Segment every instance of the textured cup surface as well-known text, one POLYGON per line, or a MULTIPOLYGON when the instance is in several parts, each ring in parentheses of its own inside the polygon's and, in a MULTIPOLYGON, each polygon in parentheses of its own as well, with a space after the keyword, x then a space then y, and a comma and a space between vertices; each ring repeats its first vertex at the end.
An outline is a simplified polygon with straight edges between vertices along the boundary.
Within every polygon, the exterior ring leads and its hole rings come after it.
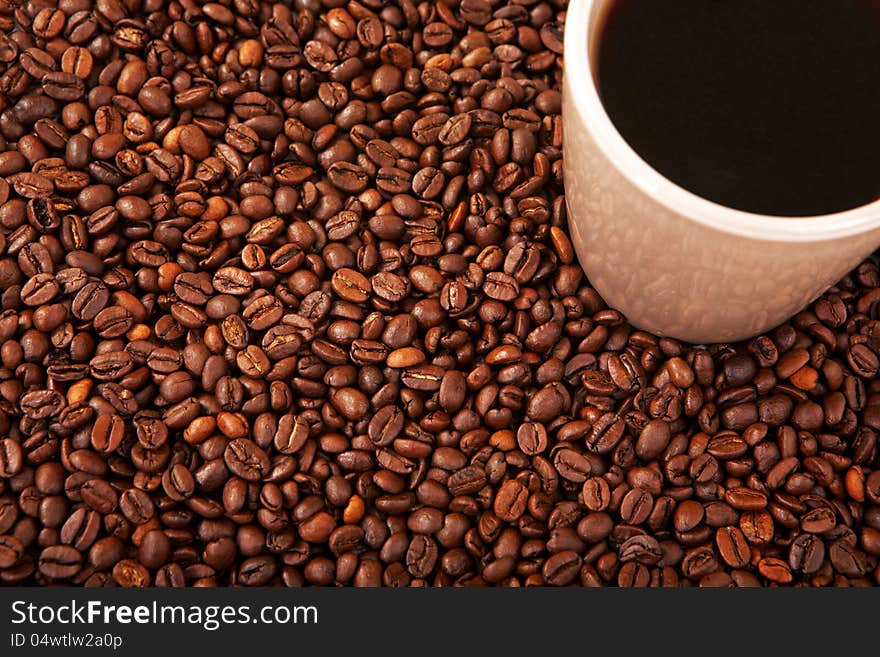
POLYGON ((880 245, 880 202, 837 214, 806 218, 781 218, 741 212, 708 201, 680 188, 647 165, 623 140, 602 107, 592 75, 595 38, 605 10, 613 0, 572 0, 567 17, 563 103, 566 196, 570 232, 579 258, 591 282, 611 306, 623 312, 636 327, 697 343, 740 340, 765 331, 798 312, 880 245))

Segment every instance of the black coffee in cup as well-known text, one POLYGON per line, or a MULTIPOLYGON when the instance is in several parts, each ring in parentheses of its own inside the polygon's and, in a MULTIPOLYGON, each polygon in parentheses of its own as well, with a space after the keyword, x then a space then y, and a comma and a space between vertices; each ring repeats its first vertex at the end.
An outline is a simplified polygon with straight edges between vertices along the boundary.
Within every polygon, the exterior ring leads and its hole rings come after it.
POLYGON ((644 160, 669 179, 696 194, 732 208, 780 216, 814 216, 855 208, 880 198, 880 0, 611 0, 604 22, 599 27, 596 77, 604 106, 621 135, 644 160))

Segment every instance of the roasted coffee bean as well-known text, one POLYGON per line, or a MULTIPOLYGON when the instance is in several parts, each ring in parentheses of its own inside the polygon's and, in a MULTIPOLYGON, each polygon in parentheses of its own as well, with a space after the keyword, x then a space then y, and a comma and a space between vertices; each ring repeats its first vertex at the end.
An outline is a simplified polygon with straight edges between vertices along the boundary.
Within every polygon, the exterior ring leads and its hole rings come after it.
POLYGON ((125 435, 125 424, 121 417, 114 413, 109 414, 101 414, 96 418, 91 430, 91 444, 97 452, 110 453, 119 448, 125 435))
POLYGON ((405 297, 407 290, 406 282, 400 277, 390 272, 381 272, 372 278, 370 283, 373 291, 377 296, 385 300, 393 303, 401 300, 405 297))
POLYGON ((498 518, 507 522, 514 522, 525 512, 528 498, 528 490, 519 482, 515 480, 509 480, 503 484, 496 495, 493 507, 493 509, 498 518))
POLYGON ((5 478, 11 478, 20 473, 24 465, 24 453, 20 444, 12 438, 4 438, 0 440, 0 477, 5 478))
POLYGON ((60 287, 52 274, 46 273, 39 273, 32 277, 21 287, 20 296, 22 302, 29 306, 41 306, 51 301, 57 296, 60 291, 60 287))
POLYGON ((719 566, 716 556, 713 551, 709 546, 702 546, 691 550, 685 554, 681 564, 682 574, 689 579, 699 579, 715 572, 719 566))
POLYGON ((611 501, 611 489, 606 479, 599 477, 591 477, 584 482, 582 491, 583 503, 590 511, 602 511, 606 509, 611 501))
POLYGON ((121 587, 144 587, 150 585, 151 577, 149 571, 144 565, 131 559, 124 559, 119 561, 113 566, 112 571, 113 581, 121 587))
POLYGON ((305 444, 309 436, 309 427, 306 422, 294 415, 287 414, 278 419, 278 426, 274 435, 274 444, 277 450, 284 454, 292 454, 300 450, 305 444))
POLYGON ((231 472, 249 481, 259 481, 267 474, 270 466, 269 458, 263 449, 250 440, 241 438, 231 441, 226 447, 223 454, 224 461, 231 472))
POLYGON ((119 508, 127 520, 136 524, 142 524, 150 520, 155 515, 155 509, 152 499, 142 490, 135 488, 128 488, 119 496, 119 508))
POLYGON ((221 294, 241 295, 245 295, 252 289, 254 282, 253 278, 249 272, 235 267, 225 267, 220 269, 215 273, 211 282, 212 288, 221 294))
POLYGON ((105 307, 109 300, 109 292, 106 286, 100 282, 89 282, 78 291, 71 304, 71 311, 76 318, 85 321, 91 321, 105 307))
POLYGON ((79 571, 83 562, 82 554, 74 548, 68 545, 54 545, 45 548, 39 555, 38 563, 40 572, 47 577, 53 579, 66 579, 71 577, 79 571))
POLYGON ((739 528, 727 526, 718 529, 715 535, 715 540, 719 553, 727 565, 733 568, 740 568, 744 567, 749 563, 751 556, 751 551, 745 537, 739 528))
POLYGON ((582 455, 571 449, 564 448, 557 451, 553 460, 553 464, 556 470, 562 478, 575 483, 583 483, 589 477, 592 472, 592 467, 589 460, 582 455))
POLYGON ((742 531, 748 541, 753 544, 763 544, 767 543, 772 539, 774 531, 774 524, 771 515, 765 511, 758 511, 754 512, 746 512, 740 518, 739 524, 742 531))
POLYGON ((334 291, 341 298, 347 301, 358 303, 366 301, 369 297, 371 293, 371 288, 370 283, 363 275, 356 271, 348 268, 343 268, 334 273, 332 279, 332 287, 334 291))
POLYGON ((7 569, 11 568, 20 560, 26 550, 20 539, 12 535, 0 535, 0 568, 7 569))
POLYGON ((404 414, 398 407, 391 405, 387 405, 382 407, 374 414, 369 423, 368 428, 368 434, 371 441, 375 444, 381 446, 389 445, 400 435, 404 428, 405 420, 404 414))
POLYGON ((547 583, 554 586, 563 586, 569 583, 576 578, 580 570, 582 560, 579 554, 572 550, 566 550, 556 553, 546 560, 542 569, 542 573, 547 583))
POLYGON ((788 562, 792 570, 802 572, 809 575, 818 571, 825 560, 825 546, 823 540, 817 537, 809 534, 801 534, 792 541, 789 551, 788 562))
POLYGON ((663 553, 660 545, 657 540, 653 537, 645 535, 634 535, 625 541, 620 547, 620 558, 622 562, 635 561, 647 565, 653 565, 659 563, 663 557, 663 553))
POLYGON ((542 453, 547 449, 548 443, 547 431, 543 424, 532 422, 524 422, 519 428, 516 435, 519 448, 527 455, 532 456, 542 453))
POLYGON ((117 494, 110 484, 101 479, 93 478, 83 483, 80 489, 80 495, 84 503, 94 510, 104 515, 108 514, 116 509, 118 502, 117 494))

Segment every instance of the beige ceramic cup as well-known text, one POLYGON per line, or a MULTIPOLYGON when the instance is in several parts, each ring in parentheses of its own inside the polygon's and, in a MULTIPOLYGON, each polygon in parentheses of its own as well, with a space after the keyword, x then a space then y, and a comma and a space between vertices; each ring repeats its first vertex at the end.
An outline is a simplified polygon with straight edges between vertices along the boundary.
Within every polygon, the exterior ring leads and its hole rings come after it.
POLYGON ((705 200, 669 181, 640 158, 616 130, 602 106, 595 81, 595 46, 605 11, 614 0, 570 0, 565 27, 563 101, 565 182, 569 227, 581 263, 594 286, 611 307, 621 310, 635 326, 657 333, 699 343, 739 340, 764 332, 799 312, 880 245, 880 201, 846 212, 810 218, 783 218, 742 212, 705 200))

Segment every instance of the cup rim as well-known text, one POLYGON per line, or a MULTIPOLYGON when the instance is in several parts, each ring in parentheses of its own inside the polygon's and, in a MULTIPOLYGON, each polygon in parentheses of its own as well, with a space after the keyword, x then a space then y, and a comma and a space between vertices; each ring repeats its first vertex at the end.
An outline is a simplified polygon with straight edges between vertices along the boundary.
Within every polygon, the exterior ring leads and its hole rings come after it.
POLYGON ((568 110, 574 108, 600 149, 624 177, 654 200, 676 213, 710 228, 755 239, 792 242, 814 242, 854 236, 880 227, 880 199, 853 209, 824 215, 789 217, 752 213, 728 207, 699 196, 669 180, 646 162, 622 137, 610 119, 599 96, 592 63, 593 32, 590 28, 590 20, 599 3, 612 0, 570 0, 566 18, 564 46, 564 74, 567 90, 574 95, 574 102, 566 103, 568 110))

